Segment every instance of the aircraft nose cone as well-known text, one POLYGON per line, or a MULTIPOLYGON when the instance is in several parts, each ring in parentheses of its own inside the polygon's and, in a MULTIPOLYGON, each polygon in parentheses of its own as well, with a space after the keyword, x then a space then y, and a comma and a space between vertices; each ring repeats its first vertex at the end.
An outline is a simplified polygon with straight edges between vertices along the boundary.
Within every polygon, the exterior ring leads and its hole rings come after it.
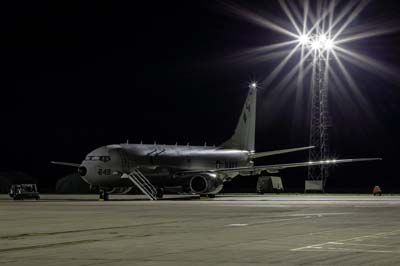
POLYGON ((87 168, 83 166, 80 166, 78 169, 78 174, 82 177, 86 176, 87 172, 87 168))

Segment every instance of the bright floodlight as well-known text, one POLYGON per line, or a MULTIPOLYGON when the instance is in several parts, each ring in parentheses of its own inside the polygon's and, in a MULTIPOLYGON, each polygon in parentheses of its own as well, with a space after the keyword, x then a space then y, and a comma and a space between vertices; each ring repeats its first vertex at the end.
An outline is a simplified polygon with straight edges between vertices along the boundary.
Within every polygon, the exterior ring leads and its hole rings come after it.
POLYGON ((321 43, 325 43, 328 39, 326 35, 325 34, 321 34, 321 36, 320 34, 318 38, 321 43))
POLYGON ((306 35, 303 35, 299 36, 299 43, 304 46, 308 44, 309 42, 309 37, 306 35))
MULTIPOLYGON (((283 35, 285 39, 281 42, 261 46, 247 51, 243 54, 248 62, 256 61, 281 59, 273 70, 261 81, 264 88, 271 88, 271 95, 288 95, 292 93, 292 88, 296 88, 295 110, 300 112, 302 99, 297 96, 303 96, 304 86, 310 85, 310 95, 312 99, 310 136, 315 136, 315 139, 310 138, 310 146, 316 146, 315 152, 310 155, 310 165, 314 165, 323 158, 327 158, 327 141, 326 129, 328 122, 328 88, 333 84, 343 96, 350 98, 350 102, 354 100, 351 94, 360 95, 360 89, 348 69, 347 64, 351 64, 363 70, 387 77, 395 78, 396 83, 400 80, 396 71, 378 61, 366 55, 357 53, 348 46, 343 44, 366 40, 373 37, 399 33, 399 26, 396 21, 376 24, 368 23, 364 24, 357 20, 370 1, 362 0, 342 1, 338 0, 298 1, 280 0, 277 1, 288 19, 288 23, 282 23, 281 18, 275 21, 261 13, 243 9, 235 4, 226 4, 229 11, 253 23, 283 35), (353 93, 347 92, 349 88, 353 93)), ((321 171, 309 171, 308 180, 326 180, 327 168, 313 168, 321 171)), ((362 106, 368 111, 368 105, 361 101, 362 106)), ((336 163, 335 159, 329 159, 330 163, 336 163)), ((255 86, 249 83, 250 88, 255 86)))
POLYGON ((250 88, 255 89, 257 88, 257 83, 256 82, 252 82, 250 85, 250 88))
MULTIPOLYGON (((319 35, 315 35, 310 38, 307 37, 307 42, 309 45, 309 47, 311 50, 323 52, 324 51, 329 51, 335 48, 335 44, 333 40, 328 38, 326 34, 321 34, 319 35)), ((303 38, 301 35, 299 38, 299 41, 303 40, 303 38)))
POLYGON ((318 39, 314 40, 311 42, 311 47, 313 50, 317 50, 321 49, 322 46, 320 40, 316 40, 318 39))
POLYGON ((325 45, 325 49, 328 50, 332 50, 334 47, 334 41, 332 40, 328 40, 330 39, 326 40, 325 45))

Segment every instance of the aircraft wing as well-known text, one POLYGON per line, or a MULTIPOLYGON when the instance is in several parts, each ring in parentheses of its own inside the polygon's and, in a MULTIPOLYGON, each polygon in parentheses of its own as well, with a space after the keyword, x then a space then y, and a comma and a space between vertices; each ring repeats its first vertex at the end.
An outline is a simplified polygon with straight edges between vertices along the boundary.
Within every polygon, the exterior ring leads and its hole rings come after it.
POLYGON ((281 164, 271 165, 261 166, 257 166, 251 167, 256 170, 265 171, 263 170, 269 171, 269 170, 273 171, 277 171, 289 168, 307 167, 312 166, 329 165, 333 165, 345 163, 364 162, 369 161, 373 161, 382 160, 382 158, 360 158, 358 159, 353 159, 329 160, 321 161, 309 162, 295 163, 281 164))
POLYGON ((80 167, 80 164, 76 163, 62 162, 51 161, 52 164, 59 165, 67 166, 72 167, 76 167, 76 168, 80 167))
POLYGON ((313 146, 309 146, 307 147, 295 148, 289 149, 279 150, 263 152, 256 153, 252 153, 250 156, 250 157, 255 159, 256 158, 266 157, 269 156, 282 154, 289 153, 306 150, 312 149, 315 147, 313 146))
POLYGON ((382 158, 360 158, 356 159, 338 159, 321 161, 294 163, 280 164, 257 166, 230 168, 217 169, 198 171, 187 171, 176 173, 175 176, 185 176, 193 174, 198 174, 208 172, 225 175, 237 174, 246 175, 258 174, 264 171, 271 173, 276 173, 282 170, 290 168, 307 167, 313 166, 328 165, 334 165, 346 163, 350 163, 361 162, 382 160, 382 158))

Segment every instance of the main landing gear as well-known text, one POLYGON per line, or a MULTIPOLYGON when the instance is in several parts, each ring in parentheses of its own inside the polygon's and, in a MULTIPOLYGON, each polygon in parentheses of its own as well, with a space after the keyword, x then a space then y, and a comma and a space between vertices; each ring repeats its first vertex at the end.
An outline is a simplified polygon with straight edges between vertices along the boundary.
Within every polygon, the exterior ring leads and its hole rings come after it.
POLYGON ((99 200, 101 200, 108 201, 109 199, 109 193, 108 195, 107 191, 103 190, 100 190, 99 195, 99 200))

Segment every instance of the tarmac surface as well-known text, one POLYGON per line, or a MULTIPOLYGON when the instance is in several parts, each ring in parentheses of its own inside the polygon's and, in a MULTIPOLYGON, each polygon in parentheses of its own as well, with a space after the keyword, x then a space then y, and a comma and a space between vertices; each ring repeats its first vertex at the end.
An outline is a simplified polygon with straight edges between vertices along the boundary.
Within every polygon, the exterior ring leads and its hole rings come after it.
POLYGON ((6 195, 0 195, 0 265, 132 265, 312 265, 400 265, 400 196, 375 196, 280 195, 257 196, 253 195, 221 195, 214 199, 200 199, 191 197, 179 200, 169 197, 165 200, 149 201, 137 196, 111 196, 111 202, 98 201, 96 195, 42 195, 42 200, 13 201, 6 195))

